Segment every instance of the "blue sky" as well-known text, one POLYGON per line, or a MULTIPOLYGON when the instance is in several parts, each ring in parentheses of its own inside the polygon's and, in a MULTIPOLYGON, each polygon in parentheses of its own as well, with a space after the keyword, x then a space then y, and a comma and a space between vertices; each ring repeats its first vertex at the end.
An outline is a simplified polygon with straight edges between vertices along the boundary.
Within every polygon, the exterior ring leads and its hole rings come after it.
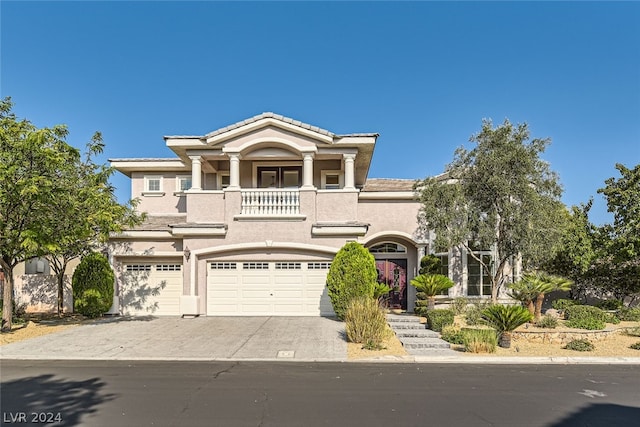
MULTIPOLYGON (((617 176, 616 161, 631 167, 640 162, 640 3, 634 2, 281 2, 19 2, 3 0, 0 4, 1 33, 0 96, 12 96, 16 113, 41 127, 64 123, 70 127, 69 142, 81 148, 96 130, 102 131, 106 145, 105 158, 144 157, 171 157, 161 136, 177 134, 203 134, 268 110, 339 133, 372 132, 380 133, 369 177, 419 178, 440 173, 460 144, 470 147, 469 137, 480 130, 482 120, 528 122, 533 137, 551 137, 552 143, 543 156, 559 174, 565 190, 563 201, 571 206, 595 197, 592 219, 596 224, 611 221, 602 198, 596 192, 608 177, 617 176)), ((120 200, 129 198, 129 180, 118 173, 113 179, 120 200)))

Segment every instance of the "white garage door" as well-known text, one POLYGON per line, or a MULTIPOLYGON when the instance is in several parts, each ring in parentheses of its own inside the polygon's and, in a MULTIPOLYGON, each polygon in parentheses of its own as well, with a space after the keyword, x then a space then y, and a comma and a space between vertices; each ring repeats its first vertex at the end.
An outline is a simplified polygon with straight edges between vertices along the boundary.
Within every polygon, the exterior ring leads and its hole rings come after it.
POLYGON ((330 262, 209 262, 207 285, 207 315, 262 315, 307 316, 334 315, 333 309, 325 288, 326 277, 330 262))
POLYGON ((119 278, 119 289, 121 312, 126 315, 180 315, 180 298, 182 294, 183 285, 182 264, 176 263, 130 263, 123 266, 123 273, 119 278))

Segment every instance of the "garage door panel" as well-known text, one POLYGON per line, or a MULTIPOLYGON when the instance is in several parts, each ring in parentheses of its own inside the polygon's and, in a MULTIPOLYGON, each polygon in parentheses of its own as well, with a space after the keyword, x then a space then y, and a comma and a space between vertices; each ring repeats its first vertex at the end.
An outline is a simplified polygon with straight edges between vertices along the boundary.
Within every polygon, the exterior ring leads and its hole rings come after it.
POLYGON ((235 261, 228 264, 235 265, 235 269, 223 268, 226 264, 213 262, 208 269, 207 290, 207 315, 275 315, 306 316, 333 315, 333 309, 326 293, 325 284, 329 263, 283 262, 249 262, 235 261))
POLYGON ((180 315, 180 300, 183 290, 182 265, 178 263, 143 263, 137 264, 127 263, 123 265, 124 272, 119 276, 118 280, 120 303, 120 307, 123 314, 136 316, 143 315, 180 315))

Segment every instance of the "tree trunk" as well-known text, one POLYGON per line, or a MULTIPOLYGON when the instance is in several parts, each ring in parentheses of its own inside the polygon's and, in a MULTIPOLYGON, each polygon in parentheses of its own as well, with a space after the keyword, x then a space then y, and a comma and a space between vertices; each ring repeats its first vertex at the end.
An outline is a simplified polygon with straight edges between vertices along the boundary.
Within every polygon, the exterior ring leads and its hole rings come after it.
POLYGON ((544 293, 540 293, 537 297, 535 303, 535 309, 534 318, 535 322, 539 321, 541 316, 541 312, 545 294, 544 293))
POLYGON ((529 300, 528 302, 527 300, 527 308, 533 318, 535 315, 535 308, 533 300, 529 300))
POLYGON ((498 343, 499 347, 504 348, 510 348, 511 346, 511 337, 512 339, 511 332, 509 332, 505 331, 500 334, 498 343))
POLYGON ((427 301, 428 301, 428 305, 427 306, 428 310, 433 310, 435 307, 435 296, 428 296, 427 301))
POLYGON ((65 269, 63 267, 62 271, 56 274, 57 280, 57 311, 58 317, 62 317, 64 313, 64 273, 65 269))
POLYGON ((7 267, 3 268, 4 276, 3 304, 2 321, 0 330, 3 332, 10 332, 12 328, 13 304, 13 289, 14 285, 13 272, 13 267, 5 268, 7 267))

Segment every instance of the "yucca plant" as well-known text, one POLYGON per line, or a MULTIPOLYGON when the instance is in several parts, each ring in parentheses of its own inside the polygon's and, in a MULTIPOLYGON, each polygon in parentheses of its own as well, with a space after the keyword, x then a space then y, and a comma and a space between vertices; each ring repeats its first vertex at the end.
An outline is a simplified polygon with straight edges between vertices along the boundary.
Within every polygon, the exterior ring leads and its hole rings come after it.
POLYGON ((425 294, 428 302, 427 309, 431 310, 435 308, 435 297, 440 293, 454 286, 453 281, 446 276, 441 274, 421 274, 412 279, 410 283, 416 288, 417 292, 421 292, 425 294))
POLYGON ((510 290, 509 295, 514 298, 522 302, 528 309, 537 322, 541 316, 542 305, 546 294, 551 292, 560 290, 565 291, 569 290, 574 283, 567 279, 542 273, 529 273, 523 275, 521 280, 508 286, 510 290))
POLYGON ((482 318, 484 323, 494 328, 499 333, 499 341, 498 345, 503 348, 510 348, 511 344, 511 332, 523 324, 531 321, 533 317, 528 309, 521 306, 511 305, 512 306, 498 305, 493 305, 486 308, 482 311, 482 318))

